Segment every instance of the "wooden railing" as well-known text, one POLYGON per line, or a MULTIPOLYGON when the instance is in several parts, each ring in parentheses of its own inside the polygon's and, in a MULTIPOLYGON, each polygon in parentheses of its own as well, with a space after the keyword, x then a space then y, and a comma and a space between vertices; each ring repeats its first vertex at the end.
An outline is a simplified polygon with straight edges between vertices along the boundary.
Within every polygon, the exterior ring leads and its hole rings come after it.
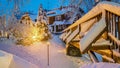
MULTIPOLYGON (((111 2, 110 2, 105 1, 100 3, 85 15, 73 24, 71 25, 62 32, 66 32, 78 26, 79 25, 81 25, 81 26, 81 30, 83 26, 82 25, 83 24, 92 20, 95 19, 94 23, 92 23, 93 25, 92 25, 89 27, 86 28, 88 29, 84 31, 84 28, 83 31, 84 32, 86 32, 92 29, 91 26, 92 28, 94 24, 95 23, 98 23, 100 21, 102 22, 101 18, 102 20, 103 18, 103 20, 106 24, 106 26, 104 32, 102 34, 106 32, 108 33, 105 34, 106 38, 103 38, 111 42, 114 47, 115 45, 115 49, 114 50, 110 48, 110 52, 112 53, 107 53, 108 55, 113 56, 109 58, 106 58, 108 57, 103 55, 103 58, 108 60, 111 61, 111 59, 110 58, 114 59, 116 63, 117 62, 120 62, 120 58, 119 60, 120 56, 120 4, 115 3, 111 2)), ((84 46, 86 50, 87 47, 87 51, 84 52, 88 52, 90 54, 92 54, 93 52, 97 52, 93 50, 92 53, 91 53, 91 49, 89 52, 88 46, 89 46, 90 49, 92 47, 92 43, 96 43, 94 42, 102 36, 100 33, 97 37, 96 35, 96 37, 93 41, 92 40, 90 44, 86 46, 84 46)), ((102 51, 98 51, 98 53, 106 54, 106 53, 107 52, 102 51)), ((80 44, 80 49, 82 48, 80 44)), ((94 56, 93 54, 91 57, 94 56)), ((82 49, 83 51, 85 50, 83 49, 82 49)), ((90 33, 89 31, 88 34, 90 33)), ((81 41, 80 42, 81 44, 81 41)))
POLYGON ((77 25, 85 22, 93 18, 94 18, 100 14, 105 10, 106 10, 113 13, 117 15, 120 15, 120 6, 119 8, 120 5, 112 2, 110 2, 105 1, 100 3, 96 6, 90 11, 77 21, 73 24, 64 30, 65 31, 66 31, 72 28, 77 26, 77 25), (112 9, 111 10, 111 8, 112 8, 112 9))
MULTIPOLYGON (((118 49, 120 53, 120 14, 114 12, 113 14, 112 12, 108 10, 104 10, 106 11, 106 20, 107 26, 108 38, 113 44, 114 45, 116 46, 116 49, 118 49)), ((116 10, 117 10, 117 9, 116 8, 116 10)))
POLYGON ((77 27, 70 35, 66 40, 67 45, 72 39, 74 39, 80 32, 80 26, 78 25, 77 27))

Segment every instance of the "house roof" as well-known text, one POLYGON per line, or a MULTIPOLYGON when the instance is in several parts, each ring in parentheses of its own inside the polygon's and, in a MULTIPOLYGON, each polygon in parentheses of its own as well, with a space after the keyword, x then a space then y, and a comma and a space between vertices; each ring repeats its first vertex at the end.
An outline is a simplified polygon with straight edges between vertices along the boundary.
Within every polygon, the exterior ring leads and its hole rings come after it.
POLYGON ((71 24, 71 22, 65 21, 56 21, 51 25, 56 25, 67 24, 71 24))
POLYGON ((71 10, 67 9, 61 9, 63 10, 58 9, 56 10, 54 10, 47 12, 47 17, 58 16, 58 15, 62 15, 71 10))

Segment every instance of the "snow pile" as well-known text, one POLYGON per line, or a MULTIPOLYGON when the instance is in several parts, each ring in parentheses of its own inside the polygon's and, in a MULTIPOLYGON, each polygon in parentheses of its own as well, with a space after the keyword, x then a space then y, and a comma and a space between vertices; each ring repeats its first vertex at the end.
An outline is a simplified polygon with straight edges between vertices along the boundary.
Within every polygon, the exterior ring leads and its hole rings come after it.
POLYGON ((96 63, 86 64, 80 67, 81 68, 120 68, 120 64, 111 63, 107 63, 99 62, 101 63, 96 63))
POLYGON ((85 64, 87 64, 92 63, 90 59, 90 57, 89 59, 87 54, 86 54, 81 57, 77 57, 67 56, 77 67, 78 68, 85 64))
POLYGON ((10 65, 12 60, 13 60, 13 55, 10 54, 0 50, 0 68, 9 68, 10 65))

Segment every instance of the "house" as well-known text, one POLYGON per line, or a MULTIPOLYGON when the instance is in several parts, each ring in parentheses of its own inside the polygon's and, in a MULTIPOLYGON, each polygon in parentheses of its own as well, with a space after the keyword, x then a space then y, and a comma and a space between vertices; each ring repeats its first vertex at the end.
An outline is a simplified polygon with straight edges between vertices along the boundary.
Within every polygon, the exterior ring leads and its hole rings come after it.
POLYGON ((79 11, 74 11, 73 12, 73 8, 75 10, 76 8, 77 7, 68 6, 67 7, 59 8, 52 11, 47 12, 48 23, 50 24, 52 34, 53 33, 60 33, 71 24, 73 23, 81 17, 82 13, 82 12, 78 10, 79 11))
POLYGON ((23 15, 20 20, 20 23, 27 24, 32 26, 33 24, 33 22, 28 13, 27 13, 23 15))
POLYGON ((55 20, 64 20, 65 18, 65 14, 67 11, 62 10, 64 11, 60 10, 55 10, 47 12, 48 23, 51 24, 53 24, 55 20))

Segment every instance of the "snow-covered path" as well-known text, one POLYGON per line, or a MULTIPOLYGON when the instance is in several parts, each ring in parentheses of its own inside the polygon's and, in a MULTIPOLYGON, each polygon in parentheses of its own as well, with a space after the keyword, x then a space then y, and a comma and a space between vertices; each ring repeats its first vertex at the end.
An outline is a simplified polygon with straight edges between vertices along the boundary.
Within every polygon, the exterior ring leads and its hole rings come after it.
MULTIPOLYGON (((24 59, 28 61, 29 62, 33 63, 34 64, 40 68, 48 68, 47 65, 47 45, 43 43, 38 43, 34 45, 30 46, 27 46, 15 45, 6 40, 3 44, 1 41, 0 46, 0 50, 3 50, 7 52, 11 53, 24 59), (6 42, 8 43, 5 43, 6 42)), ((52 40, 50 40, 49 51, 50 55, 49 53, 49 60, 50 58, 49 64, 49 68, 77 68, 77 64, 76 66, 73 61, 69 60, 71 59, 69 58, 65 55, 65 47, 61 41, 57 38, 59 36, 54 36, 52 40)))

